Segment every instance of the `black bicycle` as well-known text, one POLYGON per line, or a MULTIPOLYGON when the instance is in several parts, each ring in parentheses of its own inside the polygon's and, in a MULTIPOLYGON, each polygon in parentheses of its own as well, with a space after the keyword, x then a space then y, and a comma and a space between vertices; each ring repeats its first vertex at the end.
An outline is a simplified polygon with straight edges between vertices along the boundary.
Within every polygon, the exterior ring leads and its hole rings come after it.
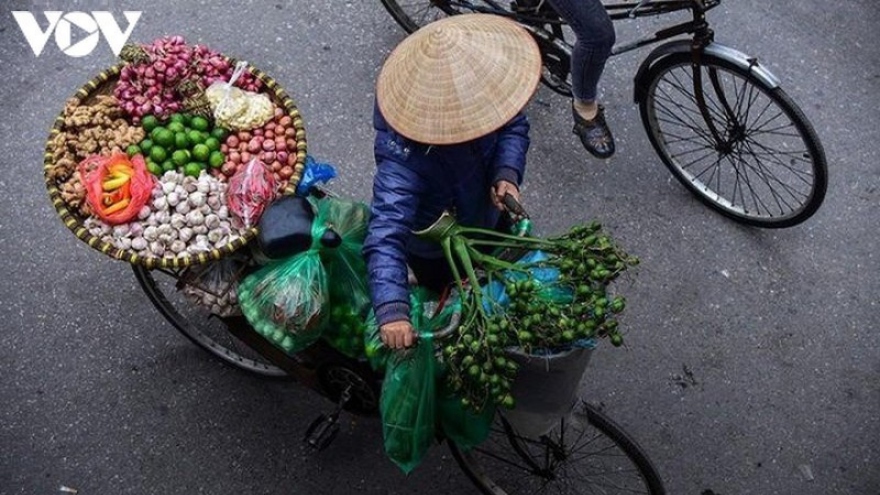
MULTIPOLYGON (((644 0, 637 2, 608 4, 604 6, 614 21, 690 10, 693 19, 675 24, 638 39, 616 45, 611 52, 613 56, 663 41, 642 62, 634 78, 634 101, 639 105, 642 122, 655 151, 674 176, 704 203, 727 217, 745 224, 768 228, 790 227, 809 219, 823 203, 827 187, 827 166, 823 147, 811 123, 780 86, 780 81, 754 58, 715 42, 705 12, 719 5, 721 0, 644 0), (684 34, 690 37, 671 40, 684 34)), ((542 82, 554 91, 570 97, 570 65, 573 37, 565 22, 545 0, 514 0, 507 3, 494 0, 380 0, 393 17, 409 33, 438 18, 463 13, 487 13, 509 17, 527 28, 539 45, 543 58, 542 82)))
MULTIPOLYGON (((295 354, 287 354, 261 335, 240 315, 219 316, 212 303, 234 292, 235 277, 222 288, 205 285, 216 269, 241 276, 259 268, 258 258, 250 249, 242 249, 223 260, 206 265, 174 269, 148 269, 141 265, 132 265, 136 278, 150 300, 172 325, 195 344, 227 364, 265 378, 292 379, 338 403, 334 411, 320 415, 305 432, 308 444, 319 449, 327 447, 339 431, 339 417, 342 410, 364 415, 378 415, 382 375, 374 371, 366 360, 344 355, 322 340, 295 354), (194 303, 191 292, 196 289, 201 303, 194 303)), ((540 414, 539 419, 547 431, 539 436, 519 430, 513 417, 500 412, 496 415, 487 440, 469 450, 461 448, 452 440, 446 442, 462 470, 482 493, 489 495, 532 495, 538 493, 578 494, 587 493, 664 495, 665 491, 659 474, 647 455, 634 439, 599 409, 578 397, 570 415, 540 414)), ((452 317, 448 326, 435 334, 436 341, 456 335, 459 319, 452 317)))

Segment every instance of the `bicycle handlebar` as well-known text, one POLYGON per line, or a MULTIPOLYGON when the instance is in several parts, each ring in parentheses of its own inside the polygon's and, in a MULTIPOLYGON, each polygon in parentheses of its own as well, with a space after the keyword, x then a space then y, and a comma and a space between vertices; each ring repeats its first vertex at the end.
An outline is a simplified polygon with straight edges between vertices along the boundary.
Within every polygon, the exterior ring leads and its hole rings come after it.
POLYGON ((635 18, 636 14, 636 12, 640 9, 645 5, 651 2, 653 0, 640 0, 633 9, 629 11, 628 16, 630 18, 635 18))
MULTIPOLYGON (((449 324, 441 330, 432 333, 433 340, 438 341, 442 340, 454 334, 459 328, 461 321, 461 312, 457 311, 451 315, 449 324)), ((502 201, 509 213, 514 216, 525 219, 529 218, 527 211, 515 197, 509 193, 506 193, 502 201)))

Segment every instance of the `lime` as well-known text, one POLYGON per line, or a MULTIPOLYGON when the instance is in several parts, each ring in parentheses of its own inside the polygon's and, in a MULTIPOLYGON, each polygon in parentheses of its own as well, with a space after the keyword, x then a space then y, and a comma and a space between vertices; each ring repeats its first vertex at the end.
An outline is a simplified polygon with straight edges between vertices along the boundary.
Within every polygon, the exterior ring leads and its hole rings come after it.
POLYGON ((126 148, 126 153, 129 157, 133 157, 133 156, 138 154, 142 152, 141 151, 140 148, 136 145, 131 145, 126 148))
POLYGON ((196 130, 192 130, 187 133, 187 136, 192 144, 199 144, 204 142, 205 138, 202 132, 196 130))
POLYGON ((155 162, 151 161, 147 161, 146 163, 147 169, 150 173, 157 176, 161 176, 163 173, 163 167, 156 164, 155 162))
POLYGON ((221 141, 225 140, 225 139, 228 135, 228 131, 225 129, 221 127, 215 127, 210 133, 212 137, 214 137, 221 141))
POLYGON ((196 116, 192 118, 192 119, 190 124, 192 128, 201 131, 207 131, 210 125, 209 121, 205 118, 201 116, 196 116))
POLYGON ((211 168, 218 168, 222 166, 226 159, 225 155, 219 151, 212 151, 208 159, 208 163, 211 168))
POLYGON ((143 128, 146 132, 150 132, 156 128, 160 125, 159 119, 153 115, 147 115, 142 118, 141 124, 143 128))
POLYGON ((202 170, 202 168, 199 163, 194 162, 190 162, 185 165, 184 170, 184 174, 188 176, 195 177, 197 178, 202 170))
POLYGON ((175 142, 175 134, 169 130, 162 127, 160 127, 155 129, 151 135, 156 143, 162 146, 166 147, 170 147, 174 146, 175 142))
POLYGON ((192 115, 188 113, 184 113, 183 115, 182 113, 182 121, 181 121, 184 125, 189 126, 191 122, 192 116, 192 115))
POLYGON ((170 131, 176 133, 182 132, 185 130, 185 126, 180 122, 171 122, 165 127, 170 131))
POLYGON ((153 145, 153 141, 149 139, 144 139, 138 145, 141 151, 145 154, 149 153, 149 152, 153 145))
POLYGON ((196 144, 192 149, 192 155, 195 160, 201 162, 207 162, 211 153, 211 149, 205 144, 196 144))
POLYGON ((179 166, 183 166, 187 164, 190 160, 190 153, 188 150, 178 149, 172 153, 171 159, 175 164, 179 166))
POLYGON ((175 164, 170 160, 165 160, 161 165, 161 166, 163 173, 168 171, 175 170, 177 169, 176 164, 175 164))
POLYGON ((169 119, 171 123, 182 123, 186 120, 185 119, 183 115, 179 113, 173 113, 170 117, 169 119))
POLYGON ((158 145, 154 145, 150 151, 150 157, 153 161, 157 163, 161 163, 167 160, 168 156, 167 152, 163 147, 158 145))
POLYGON ((190 148, 190 142, 186 132, 181 131, 176 133, 174 137, 174 145, 176 149, 180 150, 184 150, 190 148))
POLYGON ((216 151, 220 150, 221 145, 220 140, 215 137, 211 136, 204 140, 204 144, 212 151, 216 151))

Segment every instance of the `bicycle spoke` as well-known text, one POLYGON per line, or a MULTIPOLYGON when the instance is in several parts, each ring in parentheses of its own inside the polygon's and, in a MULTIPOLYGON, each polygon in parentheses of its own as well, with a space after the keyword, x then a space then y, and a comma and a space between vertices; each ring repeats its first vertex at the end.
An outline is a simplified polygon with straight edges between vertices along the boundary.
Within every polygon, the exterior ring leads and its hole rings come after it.
MULTIPOLYGON (((759 142, 752 140, 746 140, 744 144, 749 148, 751 154, 757 159, 757 154, 752 150, 751 145, 755 145, 765 151, 760 156, 767 156, 769 160, 773 161, 778 167, 787 171, 804 182, 805 185, 809 186, 813 181, 805 179, 805 177, 810 179, 812 178, 812 174, 802 172, 787 164, 779 158, 779 155, 788 156, 790 153, 783 153, 772 151, 759 142)), ((780 181, 780 185, 788 187, 787 183, 780 181)))
POLYGON ((797 205, 790 204, 777 190, 771 183, 772 181, 784 191, 788 192, 793 199, 797 200, 797 191, 783 181, 779 179, 777 175, 772 173, 761 164, 756 167, 751 167, 757 176, 762 179, 776 202, 780 212, 784 213, 787 210, 782 206, 783 202, 789 210, 795 210, 797 205))
POLYGON ((744 144, 761 148, 763 151, 756 151, 751 148, 751 153, 755 158, 760 160, 761 157, 765 157, 769 160, 773 160, 779 167, 784 169, 800 180, 808 187, 812 184, 814 176, 808 171, 801 170, 793 166, 793 162, 799 162, 808 166, 811 162, 803 158, 803 154, 807 154, 806 150, 802 151, 784 152, 767 148, 759 142, 751 139, 747 139, 744 144), (781 157, 785 157, 789 159, 789 163, 785 162, 781 157))
POLYGON ((518 464, 513 461, 506 459, 495 453, 485 449, 484 448, 474 447, 473 450, 479 452, 487 456, 503 463, 523 471, 529 472, 533 471, 529 468, 518 464))

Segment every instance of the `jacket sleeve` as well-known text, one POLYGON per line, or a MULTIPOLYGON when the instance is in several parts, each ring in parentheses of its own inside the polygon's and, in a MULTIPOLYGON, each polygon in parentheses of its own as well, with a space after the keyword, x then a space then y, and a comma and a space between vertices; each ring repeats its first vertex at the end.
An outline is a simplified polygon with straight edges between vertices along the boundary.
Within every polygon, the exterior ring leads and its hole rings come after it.
POLYGON ((505 180, 517 185, 521 184, 524 176, 526 161, 526 156, 530 143, 529 135, 530 125, 526 116, 521 112, 498 131, 498 140, 492 164, 494 172, 492 180, 493 184, 500 180, 505 180))
POLYGON ((384 132, 380 131, 377 137, 377 169, 374 179, 370 222, 363 250, 367 263, 370 293, 377 320, 380 325, 401 320, 409 320, 409 292, 406 259, 406 246, 412 232, 419 197, 424 187, 424 180, 416 173, 394 159, 393 155, 381 152, 384 132))

